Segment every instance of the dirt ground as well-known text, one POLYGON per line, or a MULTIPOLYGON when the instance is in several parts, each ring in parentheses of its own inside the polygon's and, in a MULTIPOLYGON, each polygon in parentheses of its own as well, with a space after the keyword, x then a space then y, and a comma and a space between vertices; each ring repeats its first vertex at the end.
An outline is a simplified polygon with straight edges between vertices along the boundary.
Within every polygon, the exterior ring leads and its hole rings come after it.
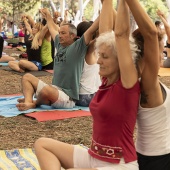
MULTIPOLYGON (((88 146, 90 145, 92 129, 92 121, 91 117, 87 117, 75 118, 54 121, 38 122, 37 120, 27 117, 23 115, 18 116, 9 118, 0 117, 0 150, 10 149, 23 148, 32 148, 35 140, 41 137, 48 137, 60 140, 60 141, 67 142, 71 144, 78 144, 80 143, 88 146)), ((0 95, 12 94, 16 94, 21 93, 21 76, 16 74, 11 73, 11 72, 0 69, 0 95)), ((160 77, 163 83, 170 87, 170 77, 160 77)), ((51 83, 52 76, 38 77, 47 83, 51 83)), ((4 51, 8 54, 15 53, 21 53, 14 49, 9 49, 4 51)))
MULTIPOLYGON (((90 145, 91 127, 91 117, 86 117, 76 118, 61 120, 54 121, 38 122, 37 120, 27 117, 23 115, 18 116, 9 118, 0 117, 0 150, 20 148, 32 148, 35 140, 41 137, 48 137, 56 139, 73 144, 77 144, 82 143, 80 144, 90 145)), ((0 95, 15 94, 21 93, 21 76, 1 69, 0 70, 0 95)), ((51 83, 52 76, 45 76, 41 77, 38 77, 42 80, 47 83, 51 83)), ((7 49, 3 50, 8 54, 17 53, 22 53, 14 49, 7 49)))

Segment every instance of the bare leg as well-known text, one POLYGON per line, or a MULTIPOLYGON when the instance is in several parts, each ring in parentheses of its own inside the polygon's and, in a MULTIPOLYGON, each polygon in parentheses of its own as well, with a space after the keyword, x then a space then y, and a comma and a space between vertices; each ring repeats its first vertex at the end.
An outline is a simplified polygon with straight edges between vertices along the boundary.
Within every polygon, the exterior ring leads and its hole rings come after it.
POLYGON ((19 111, 20 109, 20 111, 27 110, 33 108, 37 107, 36 106, 36 104, 33 100, 33 96, 35 91, 36 91, 38 84, 39 79, 34 76, 30 74, 25 74, 22 79, 22 84, 24 99, 20 99, 24 102, 22 103, 21 101, 20 103, 16 105, 19 111))
POLYGON ((27 74, 24 75, 22 79, 22 83, 24 98, 22 99, 18 99, 19 104, 16 105, 19 111, 27 110, 33 108, 34 108, 38 105, 43 105, 41 104, 50 105, 58 100, 58 89, 55 88, 49 85, 44 86, 40 91, 37 97, 37 100, 33 100, 33 96, 37 89, 39 81, 39 79, 32 75, 27 73, 27 74))
POLYGON ((16 71, 21 72, 25 72, 25 70, 19 67, 19 62, 15 61, 9 61, 8 64, 10 68, 16 71))
MULTIPOLYGON (((18 101, 18 103, 24 103, 25 102, 25 98, 20 98, 16 101, 18 101)), ((32 102, 36 104, 36 100, 32 100, 34 101, 32 102)))
POLYGON ((58 141, 53 139, 47 138, 41 138, 37 140, 34 145, 35 151, 35 153, 39 162, 41 170, 61 170, 61 166, 62 167, 68 170, 96 170, 98 169, 93 169, 77 168, 73 168, 74 166, 73 160, 74 146, 69 144, 58 141), (46 161, 47 159, 48 157, 48 161, 46 161))
POLYGON ((19 98, 17 101, 20 103, 24 103, 25 102, 25 98, 19 98))
POLYGON ((59 94, 58 89, 55 88, 49 85, 46 86, 42 88, 44 89, 42 89, 37 97, 37 99, 36 104, 38 105, 42 104, 46 105, 50 105, 58 100, 58 96, 59 94))
POLYGON ((24 69, 34 71, 38 71, 38 68, 34 63, 27 60, 20 60, 19 62, 19 66, 20 68, 26 70, 24 69))
POLYGON ((13 57, 6 55, 2 55, 1 59, 0 57, 0 62, 5 62, 13 61, 17 60, 13 57))
POLYGON ((36 155, 39 162, 40 166, 42 170, 61 170, 61 165, 65 168, 73 168, 73 151, 74 149, 72 145, 61 142, 48 138, 41 138, 36 141, 34 146, 36 155), (48 161, 46 161, 47 159, 48 157, 48 161))

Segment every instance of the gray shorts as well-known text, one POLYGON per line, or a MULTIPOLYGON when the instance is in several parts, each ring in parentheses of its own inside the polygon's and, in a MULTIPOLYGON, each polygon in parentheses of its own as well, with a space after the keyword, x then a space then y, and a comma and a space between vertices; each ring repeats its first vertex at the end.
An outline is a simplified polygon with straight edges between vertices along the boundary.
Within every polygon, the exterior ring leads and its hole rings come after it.
MULTIPOLYGON (((56 89, 57 91, 58 89, 59 95, 58 100, 52 104, 50 105, 56 108, 65 109, 63 108, 71 109, 75 106, 75 102, 66 94, 62 91, 63 90, 54 85, 51 86, 56 89)), ((41 91, 43 87, 48 86, 49 86, 49 85, 40 80, 39 79, 37 90, 35 96, 36 98, 40 92, 41 91)))

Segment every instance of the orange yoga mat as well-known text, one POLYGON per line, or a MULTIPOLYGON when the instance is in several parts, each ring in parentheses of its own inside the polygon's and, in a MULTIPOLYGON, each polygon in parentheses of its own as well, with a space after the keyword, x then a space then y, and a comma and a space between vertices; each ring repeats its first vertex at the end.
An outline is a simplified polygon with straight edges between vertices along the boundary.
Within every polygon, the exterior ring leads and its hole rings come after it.
POLYGON ((86 116, 91 116, 91 113, 88 111, 77 110, 73 111, 59 111, 53 110, 55 111, 46 111, 36 112, 25 114, 23 115, 30 117, 37 119, 36 120, 40 122, 52 120, 58 120, 72 118, 86 116))

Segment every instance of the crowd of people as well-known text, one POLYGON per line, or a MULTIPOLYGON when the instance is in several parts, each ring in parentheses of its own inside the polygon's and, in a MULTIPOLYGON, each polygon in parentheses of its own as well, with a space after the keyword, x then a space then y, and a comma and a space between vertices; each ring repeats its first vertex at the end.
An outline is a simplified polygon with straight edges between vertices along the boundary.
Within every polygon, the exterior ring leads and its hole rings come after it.
POLYGON ((22 18, 25 28, 24 37, 24 42, 27 48, 28 60, 13 61, 9 61, 9 66, 16 71, 23 72, 27 70, 39 70, 53 68, 54 72, 51 84, 47 84, 31 74, 27 73, 22 77, 22 88, 24 98, 18 99, 16 106, 21 112, 41 105, 49 105, 56 108, 63 108, 72 109, 76 105, 89 107, 93 119, 91 143, 89 149, 48 138, 43 137, 35 141, 34 148, 41 170, 60 170, 62 166, 64 169, 99 170, 170 170, 170 108, 169 104, 170 98, 170 90, 159 80, 158 73, 160 66, 166 67, 170 67, 169 57, 170 53, 170 27, 163 12, 158 9, 157 14, 160 18, 161 22, 153 22, 138 0, 120 0, 117 11, 113 8, 113 4, 112 0, 101 0, 102 8, 98 18, 93 22, 83 21, 76 26, 67 20, 67 10, 64 19, 61 23, 56 22, 60 14, 56 11, 53 16, 47 8, 39 9, 44 22, 36 22, 28 15, 23 15, 22 18), (136 22, 139 27, 133 32, 130 31, 130 10, 136 22), (167 59, 163 60, 163 52, 165 51, 164 40, 165 35, 167 36, 166 47, 166 53, 167 59), (137 137, 135 142, 133 137, 135 126, 137 126, 137 137), (164 29, 160 27, 162 21, 164 29))

